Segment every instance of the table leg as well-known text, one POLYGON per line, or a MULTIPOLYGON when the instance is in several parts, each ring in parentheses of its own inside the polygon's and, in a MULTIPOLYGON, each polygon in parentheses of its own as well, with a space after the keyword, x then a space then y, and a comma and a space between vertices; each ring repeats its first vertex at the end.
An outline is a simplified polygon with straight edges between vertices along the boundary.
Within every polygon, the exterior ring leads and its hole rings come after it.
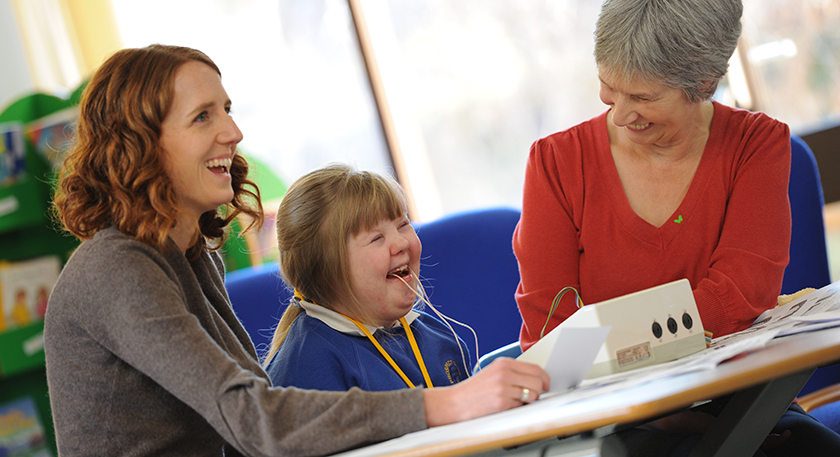
POLYGON ((793 400, 815 370, 809 369, 804 371, 773 380, 769 382, 736 392, 690 455, 690 457, 740 457, 753 455, 766 437, 790 405, 793 400))

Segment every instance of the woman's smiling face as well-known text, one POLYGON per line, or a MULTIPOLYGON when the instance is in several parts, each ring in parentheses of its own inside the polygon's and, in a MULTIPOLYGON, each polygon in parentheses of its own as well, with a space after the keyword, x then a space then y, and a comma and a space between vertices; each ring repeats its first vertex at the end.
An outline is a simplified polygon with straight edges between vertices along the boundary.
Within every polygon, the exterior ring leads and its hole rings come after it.
POLYGON ((633 77, 630 81, 602 69, 599 73, 600 85, 600 100, 611 107, 610 118, 612 124, 625 132, 627 138, 638 144, 649 145, 666 145, 674 142, 687 131, 696 117, 697 105, 687 101, 682 91, 661 84, 633 77))
POLYGON ((191 61, 182 65, 176 72, 172 105, 161 125, 160 143, 164 152, 164 167, 172 181, 180 207, 197 218, 201 215, 231 201, 234 195, 229 170, 236 146, 242 139, 242 134, 230 115, 231 102, 221 83, 220 75, 207 65, 196 61, 191 61))

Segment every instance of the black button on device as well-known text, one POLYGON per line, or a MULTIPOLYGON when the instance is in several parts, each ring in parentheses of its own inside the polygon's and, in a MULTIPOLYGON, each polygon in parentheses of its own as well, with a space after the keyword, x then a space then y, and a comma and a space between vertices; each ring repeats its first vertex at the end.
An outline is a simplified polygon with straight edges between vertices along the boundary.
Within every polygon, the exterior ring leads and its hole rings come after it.
POLYGON ((672 334, 676 334, 678 327, 677 323, 675 319, 671 317, 669 317, 667 323, 667 325, 669 330, 672 334))
POLYGON ((658 339, 662 337, 663 331, 661 326, 658 322, 654 322, 652 326, 652 331, 655 337, 658 339))
POLYGON ((689 314, 688 313, 684 313, 682 317, 682 321, 686 329, 691 329, 693 325, 693 320, 689 314))

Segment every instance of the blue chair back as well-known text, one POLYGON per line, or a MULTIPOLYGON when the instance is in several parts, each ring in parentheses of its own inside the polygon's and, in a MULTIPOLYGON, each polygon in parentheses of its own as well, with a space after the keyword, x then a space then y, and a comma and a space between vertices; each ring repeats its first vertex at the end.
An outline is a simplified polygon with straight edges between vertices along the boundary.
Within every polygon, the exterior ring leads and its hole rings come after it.
MULTIPOLYGON (((807 287, 819 289, 831 283, 828 262, 823 208, 824 202, 818 167, 812 151, 801 138, 791 135, 791 167, 789 191, 792 219, 792 232, 790 250, 790 261, 785 271, 782 288, 782 294, 790 294, 807 287)), ((802 389, 801 396, 840 381, 840 364, 819 368, 802 389)))
POLYGON ((793 224, 790 249, 790 261, 785 271, 782 288, 782 294, 790 294, 807 287, 820 288, 830 283, 830 278, 826 242, 826 236, 823 212, 824 200, 817 163, 808 145, 799 137, 791 135, 791 167, 789 189, 789 196, 793 224))
POLYGON ((452 326, 470 348, 472 364, 483 354, 518 339, 521 321, 514 295, 519 282, 518 265, 512 249, 512 235, 520 216, 520 211, 512 208, 489 208, 453 214, 434 221, 417 225, 416 231, 423 245, 420 278, 431 303, 443 314, 471 326, 477 333, 480 354, 475 354, 474 340, 471 332, 457 325, 452 326))
POLYGON ((279 265, 275 262, 268 264, 249 267, 231 272, 226 277, 226 288, 234 311, 251 338, 259 354, 267 349, 273 335, 274 328, 285 310, 291 299, 293 292, 283 281, 279 273, 279 265))

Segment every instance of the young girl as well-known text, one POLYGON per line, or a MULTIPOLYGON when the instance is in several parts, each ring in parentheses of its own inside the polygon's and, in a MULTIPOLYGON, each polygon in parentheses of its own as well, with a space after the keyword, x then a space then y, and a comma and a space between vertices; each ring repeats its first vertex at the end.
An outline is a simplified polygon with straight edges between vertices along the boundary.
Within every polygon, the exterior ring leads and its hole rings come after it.
POLYGON ((278 325, 267 358, 267 371, 275 385, 324 390, 346 390, 355 386, 372 392, 419 386, 431 387, 455 384, 468 376, 469 351, 449 325, 422 311, 413 309, 418 297, 424 298, 417 274, 420 266, 421 244, 408 219, 404 193, 398 184, 391 179, 369 172, 356 171, 344 165, 333 165, 309 173, 292 185, 280 206, 277 217, 277 231, 281 271, 287 283, 295 288, 295 298, 278 325))

